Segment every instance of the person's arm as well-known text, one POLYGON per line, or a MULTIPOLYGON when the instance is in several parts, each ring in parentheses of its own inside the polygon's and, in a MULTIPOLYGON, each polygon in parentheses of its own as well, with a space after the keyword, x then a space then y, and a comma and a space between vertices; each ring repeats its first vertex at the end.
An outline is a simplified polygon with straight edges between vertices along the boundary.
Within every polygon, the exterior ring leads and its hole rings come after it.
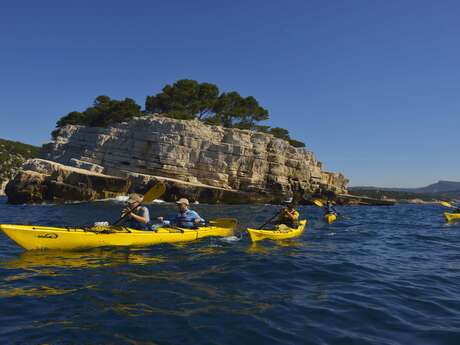
POLYGON ((285 208, 282 208, 277 217, 275 218, 274 223, 275 223, 282 221, 286 216, 287 218, 288 214, 285 208))
POLYGON ((289 218, 292 222, 297 222, 299 218, 299 212, 295 210, 293 213, 291 213, 287 212, 287 214, 289 218))
POLYGON ((193 222, 196 224, 205 223, 205 220, 195 211, 191 211, 193 216, 193 222))
POLYGON ((174 224, 176 221, 177 217, 172 216, 170 217, 165 217, 161 216, 156 218, 159 223, 170 224, 174 224))
POLYGON ((149 212, 147 208, 146 207, 142 207, 139 212, 143 214, 142 215, 138 215, 133 212, 130 213, 130 217, 135 220, 139 222, 144 224, 148 224, 150 221, 149 212))
POLYGON ((298 219, 298 213, 296 218, 296 212, 295 210, 294 214, 292 214, 286 209, 284 209, 283 212, 284 216, 288 218, 293 221, 295 221, 297 217, 298 219))

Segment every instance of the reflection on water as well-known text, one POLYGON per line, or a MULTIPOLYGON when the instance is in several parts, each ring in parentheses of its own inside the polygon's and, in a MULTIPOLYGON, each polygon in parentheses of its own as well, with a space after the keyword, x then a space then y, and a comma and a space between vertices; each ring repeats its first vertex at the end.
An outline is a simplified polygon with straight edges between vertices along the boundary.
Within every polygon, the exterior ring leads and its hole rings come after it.
POLYGON ((0 288, 0 297, 5 297, 26 296, 41 297, 57 295, 61 295, 71 293, 77 291, 77 289, 71 289, 55 288, 47 286, 39 286, 41 287, 21 288, 12 288, 8 289, 0 288))
MULTIPOLYGON (((295 238, 281 241, 274 241, 268 240, 253 242, 248 247, 246 252, 250 254, 271 254, 284 249, 296 249, 300 250, 308 248, 308 243, 299 241, 300 240, 295 238)), ((282 255, 289 255, 293 252, 285 251, 282 255)))
POLYGON ((148 252, 137 253, 140 249, 128 250, 124 251, 106 250, 95 250, 82 252, 62 251, 26 251, 20 254, 18 258, 7 260, 0 262, 0 267, 12 269, 26 269, 30 270, 40 268, 44 268, 41 272, 45 274, 49 272, 46 268, 93 268, 105 266, 111 266, 123 264, 136 264, 141 265, 164 262, 166 259, 161 256, 153 256, 148 252))

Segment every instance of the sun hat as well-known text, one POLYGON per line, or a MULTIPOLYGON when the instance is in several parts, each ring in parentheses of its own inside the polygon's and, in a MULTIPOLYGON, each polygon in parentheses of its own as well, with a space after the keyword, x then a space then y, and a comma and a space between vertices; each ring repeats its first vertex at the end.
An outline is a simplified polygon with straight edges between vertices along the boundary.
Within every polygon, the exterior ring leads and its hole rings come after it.
POLYGON ((185 205, 189 206, 189 202, 188 199, 184 198, 180 198, 180 199, 176 201, 176 204, 185 204, 185 205))
POLYGON ((290 197, 283 201, 283 204, 289 205, 287 204, 293 204, 293 197, 290 197))
POLYGON ((129 203, 142 202, 143 198, 142 196, 136 193, 131 193, 133 194, 130 194, 128 199, 127 202, 129 203))

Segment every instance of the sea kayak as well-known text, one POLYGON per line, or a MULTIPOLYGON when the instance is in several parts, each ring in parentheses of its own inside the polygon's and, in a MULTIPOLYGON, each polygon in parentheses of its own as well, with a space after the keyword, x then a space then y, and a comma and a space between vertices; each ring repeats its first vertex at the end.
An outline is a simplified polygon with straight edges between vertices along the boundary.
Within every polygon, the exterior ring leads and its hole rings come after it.
POLYGON ((333 213, 327 213, 329 214, 325 214, 324 218, 326 222, 326 223, 331 224, 335 221, 336 221, 337 217, 337 215, 333 213))
POLYGON ((252 242, 260 241, 266 239, 277 240, 281 240, 288 239, 300 236, 303 233, 307 223, 307 220, 301 220, 297 228, 290 228, 285 225, 279 225, 277 230, 265 230, 248 228, 247 230, 249 235, 252 242))
POLYGON ((143 231, 117 226, 98 226, 87 228, 73 228, 69 227, 65 228, 43 226, 21 225, 0 224, 0 229, 11 239, 26 250, 41 250, 45 249, 60 250, 68 250, 87 249, 108 246, 147 246, 164 243, 172 243, 193 241, 204 237, 215 236, 225 237, 232 235, 237 223, 237 219, 226 218, 210 221, 209 225, 195 229, 189 229, 174 227, 160 227, 153 231, 143 231))
POLYGON ((445 212, 444 215, 445 217, 448 222, 456 220, 460 220, 460 213, 451 213, 445 212))

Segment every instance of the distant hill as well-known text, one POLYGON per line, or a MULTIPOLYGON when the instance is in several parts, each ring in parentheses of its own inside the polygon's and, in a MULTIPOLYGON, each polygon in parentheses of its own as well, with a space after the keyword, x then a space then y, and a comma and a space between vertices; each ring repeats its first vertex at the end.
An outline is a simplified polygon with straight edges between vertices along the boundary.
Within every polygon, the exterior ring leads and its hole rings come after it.
POLYGON ((2 187, 6 181, 12 178, 15 174, 17 170, 22 164, 26 160, 33 157, 37 157, 39 153, 39 148, 34 146, 18 142, 0 139, 0 194, 2 194, 2 187))
POLYGON ((448 181, 439 181, 435 183, 425 187, 406 190, 408 191, 412 191, 416 193, 435 193, 456 192, 460 192, 460 182, 448 181))
POLYGON ((382 197, 398 199, 398 200, 405 199, 413 199, 418 198, 424 200, 447 199, 460 199, 460 182, 450 181, 439 181, 425 187, 417 188, 392 188, 368 186, 363 186, 349 187, 348 189, 351 194, 368 196, 373 197, 382 197))

